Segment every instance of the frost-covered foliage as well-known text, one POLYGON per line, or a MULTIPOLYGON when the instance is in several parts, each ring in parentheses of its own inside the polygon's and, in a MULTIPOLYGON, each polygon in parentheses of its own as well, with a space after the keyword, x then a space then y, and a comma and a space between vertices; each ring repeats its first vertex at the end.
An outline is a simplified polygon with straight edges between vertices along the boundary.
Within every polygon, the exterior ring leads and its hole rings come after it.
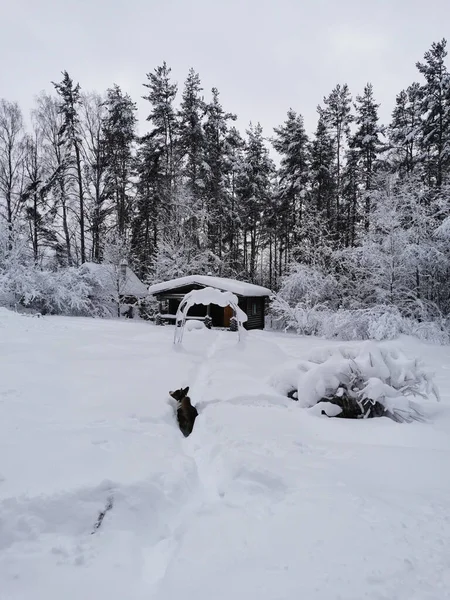
POLYGON ((434 396, 439 401, 439 392, 434 382, 432 374, 419 359, 406 357, 400 350, 383 348, 369 342, 361 346, 355 347, 342 346, 334 349, 327 348, 312 354, 308 360, 303 360, 290 367, 280 370, 271 376, 269 383, 285 396, 295 390, 299 405, 305 408, 311 408, 320 403, 320 409, 330 416, 337 416, 336 406, 332 407, 333 414, 328 413, 328 407, 322 403, 344 395, 361 407, 361 418, 366 414, 367 407, 380 403, 385 408, 381 416, 388 416, 400 421, 420 418, 420 408, 417 403, 418 399, 428 399, 434 396))
POLYGON ((288 275, 283 278, 279 293, 279 297, 291 305, 300 302, 312 307, 327 302, 333 303, 337 301, 339 288, 337 280, 332 275, 323 273, 319 268, 300 264, 291 264, 288 275))
POLYGON ((273 323, 275 327, 296 331, 300 334, 314 334, 325 337, 345 340, 378 339, 392 339, 403 333, 442 343, 448 343, 450 331, 443 316, 450 310, 450 297, 445 284, 449 267, 445 220, 439 227, 439 215, 448 210, 447 201, 442 198, 431 200, 427 197, 427 191, 417 178, 406 178, 400 182, 391 176, 384 176, 379 179, 376 189, 371 193, 372 206, 370 227, 359 245, 335 250, 328 256, 328 266, 312 267, 299 264, 292 265, 272 305, 273 323))
POLYGON ((67 268, 56 271, 41 270, 32 267, 16 266, 15 268, 0 273, 0 301, 4 306, 23 307, 44 313, 72 315, 97 315, 103 313, 102 304, 93 294, 95 283, 93 279, 75 267, 67 268))
POLYGON ((154 274, 152 278, 152 283, 157 283, 161 281, 169 280, 188 275, 199 274, 219 274, 222 263, 220 259, 209 250, 200 250, 197 248, 185 238, 182 236, 162 241, 159 245, 154 264, 154 274))
POLYGON ((402 316, 398 308, 391 305, 376 305, 368 308, 331 310, 325 305, 308 306, 304 301, 292 306, 277 295, 273 301, 271 307, 273 316, 272 325, 275 329, 283 329, 287 331, 293 331, 300 335, 315 335, 329 339, 350 340, 377 340, 394 339, 402 334, 415 336, 420 339, 442 344, 450 344, 450 334, 447 321, 420 321, 402 316))

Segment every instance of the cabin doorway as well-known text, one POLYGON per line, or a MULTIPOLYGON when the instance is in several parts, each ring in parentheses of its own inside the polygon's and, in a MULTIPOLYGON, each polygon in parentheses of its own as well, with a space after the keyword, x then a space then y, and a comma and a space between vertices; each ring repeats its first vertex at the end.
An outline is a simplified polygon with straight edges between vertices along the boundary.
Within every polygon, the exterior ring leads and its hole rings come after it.
POLYGON ((230 327, 230 321, 233 316, 234 313, 232 307, 228 305, 224 307, 224 313, 223 326, 226 327, 230 327))

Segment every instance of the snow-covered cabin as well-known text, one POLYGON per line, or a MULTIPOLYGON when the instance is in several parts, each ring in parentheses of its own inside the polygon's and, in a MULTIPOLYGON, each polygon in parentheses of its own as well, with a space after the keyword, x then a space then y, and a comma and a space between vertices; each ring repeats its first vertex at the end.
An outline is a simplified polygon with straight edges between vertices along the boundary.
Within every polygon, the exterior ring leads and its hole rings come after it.
POLYGON ((147 297, 149 293, 147 287, 130 268, 124 260, 120 265, 116 265, 104 263, 100 264, 89 262, 84 263, 80 268, 86 271, 98 281, 102 288, 103 293, 111 295, 112 298, 117 298, 124 303, 133 303, 137 300, 147 297))
MULTIPOLYGON (((248 320, 244 325, 246 329, 263 329, 265 320, 265 309, 268 298, 272 293, 270 289, 257 285, 226 278, 203 275, 191 275, 151 285, 148 289, 149 294, 157 298, 160 304, 160 314, 169 320, 174 319, 179 305, 184 296, 193 290, 209 287, 223 291, 228 291, 237 296, 239 307, 248 315, 248 320)), ((211 317, 213 327, 229 327, 233 312, 230 306, 223 307, 213 304, 206 306, 197 303, 189 309, 188 317, 204 318, 207 314, 211 317)))

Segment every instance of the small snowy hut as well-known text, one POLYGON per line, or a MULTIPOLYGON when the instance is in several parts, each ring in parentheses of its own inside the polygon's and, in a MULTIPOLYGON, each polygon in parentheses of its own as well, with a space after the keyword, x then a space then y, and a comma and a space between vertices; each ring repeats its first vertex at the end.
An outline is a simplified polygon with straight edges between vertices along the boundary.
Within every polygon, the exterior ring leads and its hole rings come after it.
POLYGON ((98 284, 94 294, 103 299, 107 305, 113 303, 109 310, 117 311, 117 315, 126 314, 129 316, 133 315, 133 306, 137 305, 148 296, 148 288, 130 268, 124 259, 119 265, 115 265, 108 263, 96 264, 98 263, 86 262, 79 267, 81 271, 90 275, 98 284))
MULTIPOLYGON (((272 294, 270 289, 257 285, 226 278, 203 275, 191 275, 152 285, 148 290, 149 294, 154 296, 159 302, 159 311, 162 318, 170 322, 174 322, 179 305, 186 294, 192 291, 209 287, 225 292, 230 292, 237 296, 239 308, 245 312, 248 318, 244 325, 245 329, 264 329, 266 301, 272 294)), ((230 327, 230 321, 233 316, 233 309, 229 306, 219 306, 215 304, 204 305, 196 304, 189 309, 188 318, 204 319, 208 315, 212 320, 212 327, 230 327)))

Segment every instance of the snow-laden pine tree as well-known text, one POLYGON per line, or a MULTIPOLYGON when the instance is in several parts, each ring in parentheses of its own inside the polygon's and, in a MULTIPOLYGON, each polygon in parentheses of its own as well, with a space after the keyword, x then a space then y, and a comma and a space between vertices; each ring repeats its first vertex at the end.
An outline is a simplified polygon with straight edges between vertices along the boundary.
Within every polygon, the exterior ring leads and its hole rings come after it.
POLYGON ((102 119, 102 130, 101 134, 104 140, 104 144, 106 160, 106 168, 110 194, 115 215, 116 225, 118 235, 123 238, 126 234, 132 220, 132 200, 134 196, 133 179, 134 146, 136 138, 137 119, 136 114, 136 106, 129 95, 122 92, 120 86, 116 85, 106 91, 105 107, 106 111, 102 119))
POLYGON ((259 122, 255 127, 251 123, 247 133, 247 140, 242 169, 239 180, 239 207, 243 228, 244 267, 251 281, 255 281, 258 255, 261 248, 263 229, 263 219, 264 213, 268 206, 271 196, 271 181, 274 171, 274 165, 271 159, 263 137, 263 131, 259 122))
MULTIPOLYGON (((154 262, 158 247, 164 237, 170 234, 170 223, 173 213, 166 197, 167 188, 166 167, 164 148, 153 136, 147 135, 141 139, 138 147, 136 159, 136 174, 137 178, 135 207, 131 230, 131 244, 132 254, 138 275, 145 280, 153 269, 154 262)), ((172 228, 178 230, 177 226, 172 228)))
POLYGON ((374 186, 374 178, 380 153, 383 148, 380 138, 383 133, 383 129, 378 123, 378 111, 379 105, 374 101, 373 86, 369 82, 365 87, 363 94, 357 96, 355 105, 356 115, 355 121, 357 128, 350 141, 350 145, 357 158, 359 181, 361 189, 361 197, 363 208, 364 229, 368 230, 370 222, 371 204, 371 192, 374 186))
POLYGON ((181 101, 178 117, 179 125, 178 148, 179 156, 182 163, 181 170, 183 177, 183 183, 184 199, 189 208, 184 224, 196 245, 200 248, 205 242, 206 235, 205 188, 205 171, 204 167, 205 139, 203 125, 203 119, 205 112, 205 104, 201 94, 202 90, 199 74, 191 68, 186 79, 181 101))
POLYGON ((299 231, 303 224, 305 204, 305 199, 307 192, 310 157, 309 156, 309 141, 304 126, 303 117, 290 108, 286 120, 283 125, 274 129, 275 135, 272 141, 274 148, 280 155, 280 166, 278 170, 278 181, 277 192, 278 200, 276 209, 277 215, 277 236, 278 242, 284 249, 285 263, 290 263, 292 256, 292 252, 299 242, 299 231))
POLYGON ((326 125, 324 111, 318 106, 319 118, 314 138, 311 143, 310 158, 311 156, 310 178, 311 196, 310 213, 307 218, 314 217, 314 221, 318 223, 323 237, 329 239, 334 231, 335 219, 336 180, 334 174, 334 162, 335 152, 333 142, 326 125))
POLYGON ((150 102, 150 112, 147 118, 151 127, 148 135, 154 145, 161 154, 161 166, 163 177, 162 201, 165 206, 165 212, 164 216, 169 217, 169 222, 172 218, 173 204, 175 199, 177 179, 177 155, 176 151, 178 130, 178 126, 174 104, 177 92, 177 85, 170 80, 171 70, 164 61, 162 66, 157 67, 154 72, 147 74, 148 82, 142 85, 148 89, 148 94, 142 97, 150 102))
POLYGON ((447 56, 446 41, 444 38, 441 42, 433 43, 431 49, 424 54, 424 63, 418 62, 416 66, 425 79, 425 83, 422 87, 422 100, 421 104, 422 114, 422 149, 426 157, 428 184, 432 187, 441 188, 449 172, 450 164, 450 75, 444 60, 447 56))
POLYGON ((350 125, 354 119, 351 113, 351 104, 352 100, 349 89, 347 84, 342 85, 338 84, 327 97, 323 99, 324 104, 323 115, 323 119, 333 142, 335 155, 334 162, 335 192, 334 225, 338 238, 342 225, 341 203, 342 187, 342 175, 343 159, 350 131, 350 125))
POLYGON ((204 138, 204 161, 203 165, 204 193, 207 224, 207 247, 220 258, 226 256, 230 262, 235 224, 235 212, 233 206, 233 193, 229 185, 230 181, 229 177, 233 167, 233 142, 229 130, 229 122, 236 119, 235 115, 225 112, 220 102, 218 89, 212 88, 212 100, 205 105, 204 138))
POLYGON ((392 120, 388 130, 390 154, 390 161, 394 172, 398 172, 402 176, 412 173, 420 159, 421 128, 421 99, 422 93, 419 83, 413 83, 407 89, 402 91, 397 95, 395 107, 392 114, 392 120))
POLYGON ((79 110, 81 101, 79 84, 74 85, 73 81, 67 71, 63 71, 63 78, 61 82, 53 84, 60 98, 59 107, 59 111, 63 117, 63 121, 60 134, 67 149, 73 151, 72 163, 75 170, 78 189, 79 211, 78 216, 80 231, 80 262, 84 263, 86 259, 85 222, 84 189, 83 185, 82 162, 82 144, 80 127, 79 110))
POLYGON ((236 276, 244 272, 243 244, 241 242, 241 236, 243 225, 241 217, 239 191, 240 179, 244 166, 244 159, 245 143, 241 135, 236 127, 232 126, 227 134, 225 142, 224 155, 226 182, 225 186, 228 199, 224 216, 223 231, 223 242, 226 249, 227 257, 227 265, 225 265, 229 275, 236 276))

